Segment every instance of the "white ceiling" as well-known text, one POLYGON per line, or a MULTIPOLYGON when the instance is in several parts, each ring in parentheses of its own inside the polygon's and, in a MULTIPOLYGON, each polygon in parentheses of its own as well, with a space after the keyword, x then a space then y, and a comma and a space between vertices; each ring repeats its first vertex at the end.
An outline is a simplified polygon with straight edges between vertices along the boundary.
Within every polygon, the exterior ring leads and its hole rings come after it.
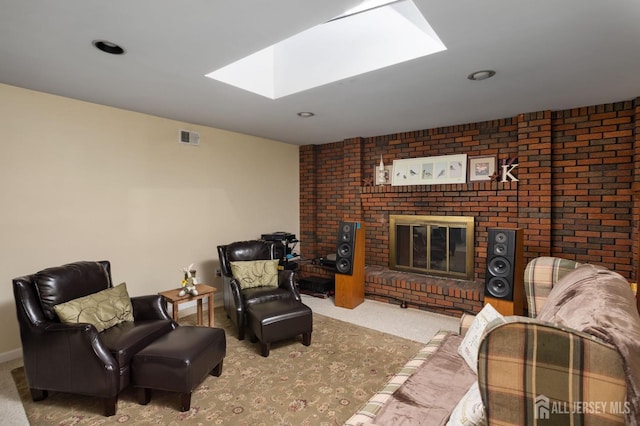
POLYGON ((0 0, 0 83, 7 84, 149 114, 297 144, 322 144, 359 136, 366 137, 509 117, 524 112, 562 109, 632 99, 640 95, 640 0, 447 0, 413 0, 448 50, 274 100, 207 78, 205 74, 338 15, 358 4, 358 0, 301 1, 297 0, 0 0), (98 38, 121 44, 128 53, 116 57, 96 50, 91 43, 98 38), (489 80, 471 82, 466 78, 472 71, 494 69, 498 73, 489 80), (314 111, 314 118, 298 118, 299 111, 314 111))

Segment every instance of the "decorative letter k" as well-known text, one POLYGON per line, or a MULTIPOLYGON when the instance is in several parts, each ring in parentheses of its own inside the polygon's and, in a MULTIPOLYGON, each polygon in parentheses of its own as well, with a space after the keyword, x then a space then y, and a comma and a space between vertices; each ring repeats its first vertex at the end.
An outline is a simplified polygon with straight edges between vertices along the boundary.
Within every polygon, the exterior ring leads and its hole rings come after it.
POLYGON ((507 182, 507 177, 509 177, 509 180, 517 182, 518 180, 516 177, 511 174, 511 170, 512 172, 518 166, 517 162, 516 164, 506 164, 502 165, 502 178, 501 182, 507 182))

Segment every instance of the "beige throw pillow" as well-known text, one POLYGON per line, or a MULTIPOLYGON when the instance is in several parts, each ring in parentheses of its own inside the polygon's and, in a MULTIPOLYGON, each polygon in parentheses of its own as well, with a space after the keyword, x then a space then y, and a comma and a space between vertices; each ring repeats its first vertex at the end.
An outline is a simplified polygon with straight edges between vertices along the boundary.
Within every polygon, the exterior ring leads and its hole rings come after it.
POLYGON ((264 286, 278 287, 278 270, 279 260, 275 260, 236 261, 230 262, 232 274, 237 281, 242 289, 264 286))
POLYGON ((481 338, 486 327, 490 322, 498 318, 503 319, 503 317, 491 304, 487 303, 481 311, 477 314, 459 347, 458 352, 464 359, 472 370, 477 374, 477 368, 478 352, 481 338))
POLYGON ((126 283, 121 283, 120 285, 86 296, 53 306, 61 322, 66 324, 77 323, 89 323, 95 326, 99 332, 125 321, 134 321, 132 305, 126 287, 126 283))
POLYGON ((479 390, 478 382, 475 381, 454 409, 446 426, 475 426, 486 425, 487 423, 485 416, 484 408, 479 390))

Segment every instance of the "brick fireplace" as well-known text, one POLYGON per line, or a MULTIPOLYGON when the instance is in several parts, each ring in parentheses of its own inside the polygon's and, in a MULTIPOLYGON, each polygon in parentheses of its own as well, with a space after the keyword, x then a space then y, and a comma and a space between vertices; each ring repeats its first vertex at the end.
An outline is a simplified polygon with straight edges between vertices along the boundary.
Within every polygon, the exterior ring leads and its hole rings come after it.
MULTIPOLYGON (((341 220, 360 221, 366 223, 366 297, 393 302, 404 301, 411 307, 434 310, 457 316, 463 311, 478 311, 482 305, 486 263, 487 229, 492 227, 523 228, 525 234, 524 263, 538 256, 560 256, 578 261, 601 264, 635 281, 638 271, 638 223, 640 203, 633 190, 640 185, 640 121, 640 99, 567 110, 534 112, 497 120, 365 138, 354 138, 323 145, 300 146, 300 244, 302 258, 310 260, 335 252, 337 227, 341 220), (453 280, 389 270, 389 216, 393 214, 473 216, 475 221, 474 280, 453 280), (405 186, 372 186, 374 166, 382 159, 389 165, 396 159, 400 159, 465 153, 469 156, 496 155, 500 161, 517 158, 518 166, 514 173, 518 181, 405 186)), ((321 276, 331 275, 320 267, 303 262, 300 273, 321 276)))

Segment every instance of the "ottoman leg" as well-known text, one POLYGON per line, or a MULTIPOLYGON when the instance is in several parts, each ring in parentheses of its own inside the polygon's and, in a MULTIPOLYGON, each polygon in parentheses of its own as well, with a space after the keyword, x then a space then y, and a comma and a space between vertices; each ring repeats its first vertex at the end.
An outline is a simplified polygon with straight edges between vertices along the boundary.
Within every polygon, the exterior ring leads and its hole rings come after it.
POLYGON ((311 344, 311 332, 306 332, 308 333, 303 333, 302 337, 302 341, 303 345, 308 346, 311 344))
POLYGON ((221 375, 223 366, 223 360, 221 360, 219 364, 214 367, 210 374, 214 376, 218 377, 221 375))
POLYGON ((191 396, 191 392, 187 393, 181 393, 180 399, 180 403, 181 405, 180 410, 181 412, 185 412, 190 410, 191 396))
POLYGON ((147 388, 138 388, 138 403, 141 405, 146 405, 150 402, 151 398, 151 389, 147 388))
POLYGON ((264 357, 268 357, 270 352, 270 343, 261 342, 261 355, 264 357))
POLYGON ((43 390, 32 388, 30 388, 30 391, 32 398, 33 401, 40 401, 46 399, 48 395, 48 391, 47 390, 43 390))
POLYGON ((112 416, 116 414, 117 402, 117 396, 113 397, 104 398, 103 400, 105 416, 108 417, 112 416))

